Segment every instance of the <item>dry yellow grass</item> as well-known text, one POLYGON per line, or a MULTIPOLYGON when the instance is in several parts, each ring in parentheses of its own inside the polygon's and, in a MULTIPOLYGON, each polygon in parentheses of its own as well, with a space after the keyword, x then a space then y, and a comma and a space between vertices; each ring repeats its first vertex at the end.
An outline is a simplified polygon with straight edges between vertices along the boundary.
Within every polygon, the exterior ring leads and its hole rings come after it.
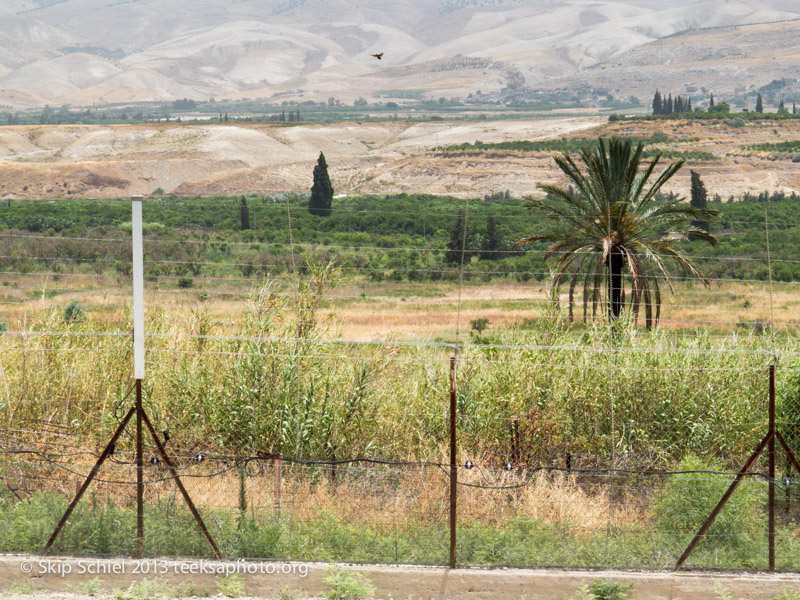
MULTIPOLYGON (((329 337, 356 340, 423 339, 452 334, 459 328, 463 336, 470 328, 470 321, 480 318, 490 319, 489 329, 506 329, 547 313, 549 302, 546 287, 541 283, 494 282, 481 285, 465 285, 460 292, 455 284, 345 285, 333 291, 318 315, 330 323, 329 337)), ((793 329, 800 325, 800 297, 795 283, 775 283, 772 295, 766 282, 713 282, 709 288, 694 284, 677 283, 674 293, 663 293, 660 327, 671 330, 703 328, 724 333, 749 331, 756 322, 767 324, 774 318, 777 330, 793 329)), ((108 280, 89 276, 57 282, 43 282, 39 275, 16 277, 18 287, 2 289, 2 297, 10 302, 4 316, 13 330, 25 323, 29 328, 51 311, 61 310, 72 300, 78 300, 93 321, 126 328, 126 312, 131 304, 128 286, 107 286, 108 280), (57 295, 51 297, 46 290, 57 289, 57 295)), ((185 333, 196 333, 197 311, 202 309, 215 333, 234 329, 243 313, 253 284, 238 285, 225 283, 186 290, 150 288, 146 296, 147 309, 150 315, 169 314, 185 333), (205 293, 209 297, 201 303, 200 296, 205 293)), ((576 322, 582 320, 582 304, 577 303, 574 312, 576 322)), ((561 294, 561 313, 566 318, 567 294, 561 294)), ((284 292, 290 305, 294 298, 290 288, 284 292)), ((643 310, 638 321, 644 323, 643 310)))

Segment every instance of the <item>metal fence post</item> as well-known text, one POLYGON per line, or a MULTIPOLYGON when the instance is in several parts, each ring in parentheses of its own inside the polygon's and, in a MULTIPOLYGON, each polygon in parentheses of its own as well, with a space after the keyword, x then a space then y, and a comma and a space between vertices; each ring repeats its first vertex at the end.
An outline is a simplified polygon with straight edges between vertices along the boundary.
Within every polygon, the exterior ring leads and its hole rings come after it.
POLYGON ((281 506, 281 496, 282 470, 281 459, 278 458, 273 459, 274 479, 274 508, 276 516, 280 516, 281 506))
POLYGON ((456 533, 457 501, 457 470, 456 409, 455 364, 456 358, 455 355, 450 358, 450 409, 449 413, 450 453, 450 543, 449 564, 450 568, 456 568, 456 533))
POLYGON ((775 571, 775 487, 774 483, 775 479, 775 433, 776 429, 775 420, 775 365, 773 362, 769 369, 769 432, 768 455, 768 565, 769 571, 775 571))

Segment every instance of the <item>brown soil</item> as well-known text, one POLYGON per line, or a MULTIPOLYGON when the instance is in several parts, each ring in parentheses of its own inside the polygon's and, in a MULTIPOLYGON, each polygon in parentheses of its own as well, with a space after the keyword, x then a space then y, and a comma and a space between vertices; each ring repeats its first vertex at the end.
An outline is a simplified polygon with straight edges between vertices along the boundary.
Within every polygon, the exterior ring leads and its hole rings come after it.
POLYGON ((434 152, 434 148, 478 140, 488 142, 558 138, 562 136, 648 135, 661 130, 671 138, 667 148, 686 151, 701 150, 713 153, 719 160, 707 162, 692 161, 670 183, 671 190, 688 195, 690 168, 700 172, 711 194, 726 196, 751 191, 800 189, 800 168, 788 158, 773 160, 764 153, 748 153, 741 148, 749 144, 800 139, 800 122, 763 122, 736 128, 719 121, 699 122, 656 122, 607 124, 603 118, 574 117, 531 120, 410 123, 343 123, 282 127, 266 124, 167 124, 123 126, 26 126, 0 127, 0 198, 111 197, 150 193, 159 188, 170 194, 199 195, 309 191, 313 166, 320 150, 326 154, 336 193, 432 193, 474 198, 506 189, 518 197, 536 192, 536 184, 561 180, 549 152, 535 154, 515 152, 482 153, 434 152))
MULTIPOLYGON (((631 585, 628 597, 634 600, 694 600, 724 597, 769 600, 789 590, 795 593, 800 589, 800 577, 796 574, 675 573, 667 572, 634 573, 630 572, 502 569, 449 569, 438 567, 370 566, 360 565, 351 569, 365 574, 376 588, 375 598, 419 598, 440 600, 470 598, 490 600, 557 600, 576 597, 579 588, 598 579, 631 585)), ((93 574, 77 574, 80 561, 95 568, 108 569, 114 563, 125 569, 125 573, 99 576, 104 592, 90 597, 97 599, 114 599, 111 589, 124 589, 146 577, 132 574, 136 562, 132 559, 107 559, 51 557, 52 565, 71 565, 73 572, 65 576, 57 574, 30 576, 21 572, 25 562, 38 572, 43 557, 36 555, 4 555, 0 561, 0 596, 12 600, 33 599, 85 600, 91 596, 67 592, 97 576, 93 574)), ((318 597, 329 588, 323 579, 329 564, 271 563, 277 568, 287 566, 290 573, 243 575, 248 598, 278 598, 281 590, 289 588, 302 598, 318 597)), ((223 577, 216 575, 178 575, 175 570, 201 561, 170 561, 161 562, 169 571, 160 578, 166 585, 191 584, 198 593, 217 594, 217 584, 223 577)), ((217 568, 223 563, 206 561, 207 566, 217 568)), ((230 562, 228 566, 233 569, 237 564, 230 562)))

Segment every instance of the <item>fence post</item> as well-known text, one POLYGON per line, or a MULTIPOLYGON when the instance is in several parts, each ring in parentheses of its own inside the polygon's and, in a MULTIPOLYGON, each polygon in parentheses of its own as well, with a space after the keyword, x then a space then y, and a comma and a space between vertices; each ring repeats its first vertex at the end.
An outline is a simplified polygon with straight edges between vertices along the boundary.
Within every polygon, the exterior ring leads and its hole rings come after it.
POLYGON ((456 542, 457 476, 456 412, 455 362, 456 358, 455 355, 450 358, 450 412, 449 416, 450 442, 450 543, 449 564, 450 568, 456 568, 456 542))
POLYGON ((144 532, 143 497, 144 486, 143 481, 143 456, 142 433, 142 417, 143 413, 142 404, 142 380, 137 378, 135 383, 136 387, 136 438, 135 455, 137 483, 136 487, 137 497, 137 557, 142 558, 143 554, 144 532))
POLYGON ((775 421, 775 365, 773 362, 769 369, 769 426, 768 461, 768 565, 769 571, 775 571, 775 487, 774 483, 775 477, 775 432, 776 428, 775 421))
POLYGON ((282 472, 281 474, 282 467, 280 458, 273 459, 274 479, 274 509, 277 516, 280 516, 281 504, 281 486, 282 472))

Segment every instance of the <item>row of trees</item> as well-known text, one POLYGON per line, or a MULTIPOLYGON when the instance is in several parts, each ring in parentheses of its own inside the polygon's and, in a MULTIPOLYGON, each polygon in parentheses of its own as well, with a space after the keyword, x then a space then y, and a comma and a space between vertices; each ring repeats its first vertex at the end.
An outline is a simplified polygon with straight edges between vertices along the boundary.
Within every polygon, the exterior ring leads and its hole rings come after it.
POLYGON ((670 93, 667 98, 663 98, 659 91, 656 89, 652 105, 654 115, 666 115, 691 112, 692 110, 691 98, 687 97, 677 96, 674 101, 670 93))
POLYGON ((467 216, 464 210, 459 210, 455 221, 452 226, 444 257, 446 263, 453 264, 468 263, 474 256, 484 260, 498 260, 514 254, 524 254, 525 250, 512 252, 508 243, 498 226, 494 215, 490 213, 487 217, 485 230, 481 233, 467 223, 467 216))
MULTIPOLYGON (((673 99, 671 93, 665 98, 661 95, 660 91, 656 90, 652 104, 652 115, 668 115, 693 112, 694 111, 702 111, 703 109, 699 107, 693 108, 690 96, 677 96, 673 99)), ((730 112, 730 104, 726 102, 716 103, 712 92, 709 103, 708 112, 715 113, 726 113, 730 112)), ((754 112, 760 114, 764 112, 764 101, 760 92, 757 96, 754 112)), ((782 98, 778 106, 777 112, 780 114, 787 114, 790 112, 782 98)), ((797 114, 797 110, 796 103, 792 102, 791 114, 797 114)), ((747 113, 747 108, 743 110, 747 113)))

